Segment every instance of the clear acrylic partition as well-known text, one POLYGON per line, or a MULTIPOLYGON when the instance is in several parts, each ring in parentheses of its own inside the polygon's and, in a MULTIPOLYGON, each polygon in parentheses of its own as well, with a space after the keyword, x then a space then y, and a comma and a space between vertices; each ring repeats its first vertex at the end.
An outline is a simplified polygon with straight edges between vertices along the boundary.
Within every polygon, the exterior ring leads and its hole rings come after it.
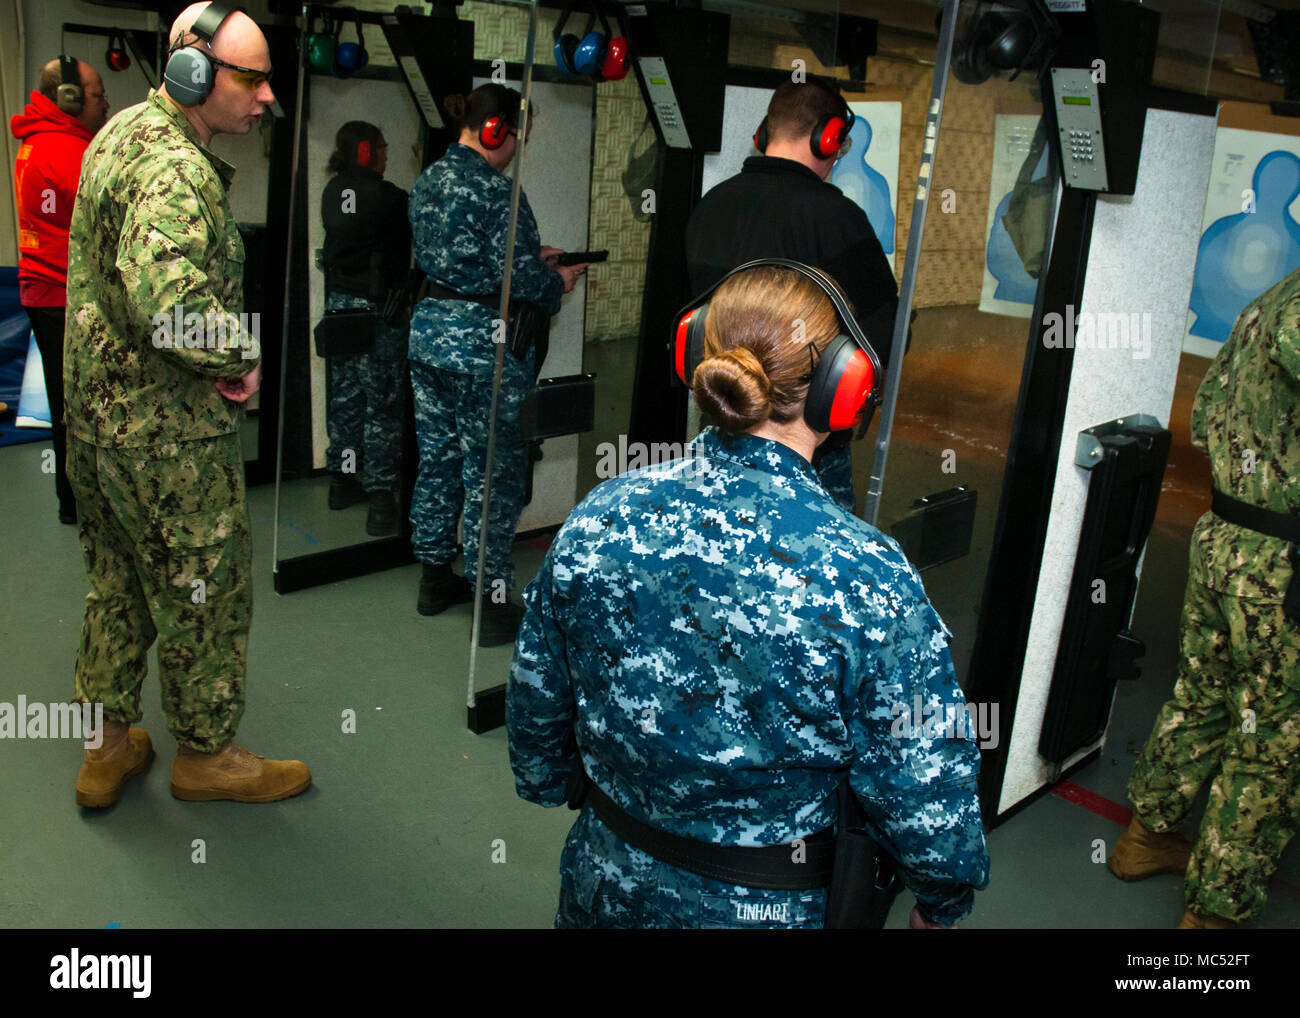
MULTIPOLYGON (((1011 82, 1005 75, 970 85, 948 74, 928 191, 929 202, 916 274, 910 346, 904 359, 876 524, 896 537, 919 569, 932 602, 953 633, 952 650, 959 680, 964 680, 972 650, 1036 296, 1046 268, 1044 246, 1054 221, 1059 189, 1052 151, 1041 128, 1042 108, 1036 77, 1027 71, 1011 82)), ((903 89, 895 253, 900 259, 907 248, 923 150, 932 74, 899 61, 875 64, 880 78, 894 79, 903 89)), ((865 441, 854 448, 855 480, 868 477, 875 449, 865 441)), ((956 26, 959 41, 972 6, 964 4, 956 26)), ((934 17, 934 6, 913 3, 913 15, 934 17)), ((881 48, 893 40, 882 25, 881 48)), ((900 34, 900 55, 907 50, 900 34)))

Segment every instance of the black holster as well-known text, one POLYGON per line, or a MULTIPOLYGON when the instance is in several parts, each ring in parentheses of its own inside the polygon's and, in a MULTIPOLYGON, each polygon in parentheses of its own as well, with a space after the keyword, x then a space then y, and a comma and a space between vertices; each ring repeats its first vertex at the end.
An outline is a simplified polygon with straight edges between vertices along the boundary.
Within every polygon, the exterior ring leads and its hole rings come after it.
POLYGON ((839 817, 833 873, 828 893, 825 925, 826 929, 883 929, 894 900, 901 889, 901 882, 893 861, 865 828, 866 817, 853 793, 846 774, 838 787, 839 817))
POLYGON ((1243 502, 1214 488, 1212 496, 1212 512, 1226 522, 1289 542, 1288 556, 1293 572, 1282 603, 1284 616, 1293 624, 1300 624, 1300 516, 1276 512, 1243 502))

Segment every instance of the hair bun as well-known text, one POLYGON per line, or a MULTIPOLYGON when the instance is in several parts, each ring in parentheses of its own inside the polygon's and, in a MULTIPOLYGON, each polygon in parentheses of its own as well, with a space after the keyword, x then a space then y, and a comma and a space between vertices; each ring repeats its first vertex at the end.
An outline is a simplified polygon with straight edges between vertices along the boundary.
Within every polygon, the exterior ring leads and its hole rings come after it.
POLYGON ((771 413, 771 399, 772 383, 757 356, 747 348, 735 347, 708 358, 697 367, 693 377, 693 391, 703 410, 709 414, 726 430, 736 432, 746 431, 768 419, 771 413))

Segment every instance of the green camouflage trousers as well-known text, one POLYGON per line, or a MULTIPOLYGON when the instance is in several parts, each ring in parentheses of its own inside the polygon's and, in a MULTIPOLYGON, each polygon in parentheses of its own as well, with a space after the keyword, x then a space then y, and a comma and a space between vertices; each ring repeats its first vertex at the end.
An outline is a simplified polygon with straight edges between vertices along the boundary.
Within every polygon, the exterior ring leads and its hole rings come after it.
POLYGON ((1185 879, 1186 906, 1202 913, 1239 921, 1258 915, 1265 904, 1267 884, 1300 816, 1300 687, 1300 627, 1284 618, 1281 603, 1231 597, 1203 585, 1194 555, 1182 622, 1180 671, 1173 698, 1163 706, 1128 786, 1136 814, 1154 831, 1166 832, 1181 825, 1205 781, 1211 781, 1209 800, 1185 879))
POLYGON ((141 719, 141 685, 147 672, 149 647, 158 639, 162 704, 169 729, 177 742, 203 752, 219 749, 234 736, 243 712, 247 644, 252 612, 251 533, 245 504, 242 457, 237 433, 184 443, 176 457, 151 458, 139 450, 118 450, 93 446, 69 435, 68 472, 81 515, 80 536, 90 583, 76 668, 76 701, 86 703, 103 702, 105 720, 133 722, 141 719))

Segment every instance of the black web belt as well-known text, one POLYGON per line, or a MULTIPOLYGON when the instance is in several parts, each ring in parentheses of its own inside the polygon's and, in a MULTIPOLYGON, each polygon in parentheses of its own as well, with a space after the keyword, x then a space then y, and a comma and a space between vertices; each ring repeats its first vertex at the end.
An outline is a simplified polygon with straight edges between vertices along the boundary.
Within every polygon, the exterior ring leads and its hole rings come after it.
POLYGON ((1290 542, 1288 556, 1293 569, 1291 578, 1283 598, 1282 607, 1285 617, 1293 623, 1300 624, 1300 516, 1276 512, 1243 502, 1214 489, 1212 500, 1212 512, 1225 521, 1262 534, 1290 542))
POLYGON ((593 782, 588 782, 586 800, 602 823, 623 841, 663 862, 710 879, 760 889, 785 890, 808 890, 829 886, 835 857, 835 841, 832 827, 801 838, 803 862, 795 862, 796 847, 790 844, 762 847, 717 845, 675 835, 655 828, 627 814, 593 782))
POLYGON ((426 277, 417 296, 417 301, 430 297, 439 300, 452 300, 474 302, 495 310, 499 310, 501 297, 500 293, 476 295, 463 294, 441 285, 426 277))
POLYGON ((1214 489, 1211 510, 1224 521, 1270 536, 1300 545, 1300 516, 1276 512, 1243 502, 1214 489))

